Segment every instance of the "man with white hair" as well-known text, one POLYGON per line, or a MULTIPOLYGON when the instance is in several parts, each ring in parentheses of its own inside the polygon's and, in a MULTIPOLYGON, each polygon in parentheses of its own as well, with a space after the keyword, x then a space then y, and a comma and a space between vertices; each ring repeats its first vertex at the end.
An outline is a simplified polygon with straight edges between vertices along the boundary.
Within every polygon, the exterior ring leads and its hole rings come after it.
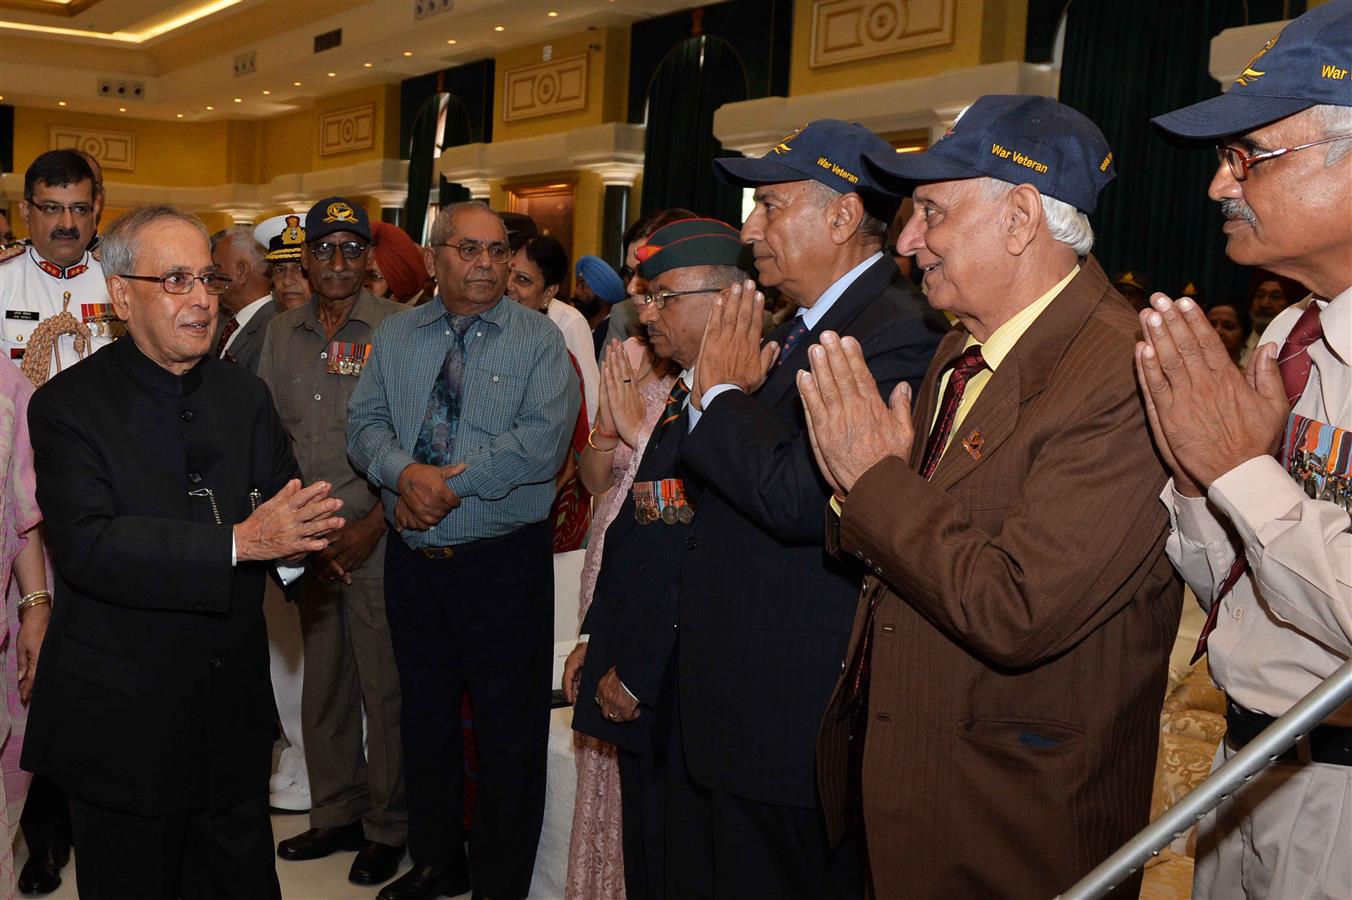
POLYGON ((271 270, 262 245, 258 242, 254 228, 247 225, 237 225, 212 235, 212 257, 219 269, 231 278, 231 285, 221 297, 221 313, 214 350, 217 357, 240 364, 257 375, 266 326, 280 310, 271 296, 271 270))
MULTIPOLYGON (((1314 298, 1280 313, 1265 331, 1243 375, 1229 359, 1196 303, 1156 295, 1143 316, 1145 340, 1138 348, 1137 365, 1153 407, 1156 442, 1174 476, 1161 495, 1173 523, 1167 552, 1210 615, 1198 647, 1227 698, 1227 734, 1214 759, 1219 766, 1346 662, 1352 651, 1352 536, 1349 532, 1352 483, 1352 228, 1352 90, 1346 67, 1352 55, 1352 1, 1336 0, 1299 17, 1265 45, 1226 94, 1155 119, 1165 131, 1192 140, 1216 141, 1221 159, 1208 191, 1226 216, 1227 254, 1235 262, 1264 268, 1310 287, 1314 298)), ((1349 897, 1352 889, 1352 706, 1347 704, 1298 741, 1201 824, 1193 893, 1197 897, 1349 897)))
POLYGON ((1094 239, 1086 217, 1113 176, 1111 152, 1096 126, 1076 112, 1046 97, 987 96, 977 101, 927 153, 867 155, 884 179, 913 195, 916 208, 897 245, 923 269, 929 303, 959 319, 935 354, 912 415, 910 390, 903 382, 885 403, 868 376, 859 343, 827 331, 809 353, 811 372, 798 375, 819 466, 834 488, 827 547, 863 560, 867 570, 844 672, 824 717, 818 748, 819 781, 828 825, 836 835, 861 814, 877 896, 1053 896, 1098 864, 1148 821, 1160 712, 1182 593, 1163 551, 1167 519, 1152 498, 1167 479, 1152 444, 1129 357, 1138 332, 1132 309, 1088 253, 1094 239))

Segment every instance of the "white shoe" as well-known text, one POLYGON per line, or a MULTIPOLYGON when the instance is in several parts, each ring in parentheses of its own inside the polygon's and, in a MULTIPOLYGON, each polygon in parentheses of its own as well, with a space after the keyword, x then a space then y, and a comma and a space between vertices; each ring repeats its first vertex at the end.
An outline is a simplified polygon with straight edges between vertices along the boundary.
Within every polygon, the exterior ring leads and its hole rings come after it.
POLYGON ((308 812, 311 807, 311 797, 309 791, 306 787, 293 782, 282 790, 270 793, 269 803, 272 808, 288 812, 308 812))
POLYGON ((282 792, 295 783, 295 779, 289 775, 283 773, 279 771, 271 776, 269 784, 269 793, 276 793, 282 792))

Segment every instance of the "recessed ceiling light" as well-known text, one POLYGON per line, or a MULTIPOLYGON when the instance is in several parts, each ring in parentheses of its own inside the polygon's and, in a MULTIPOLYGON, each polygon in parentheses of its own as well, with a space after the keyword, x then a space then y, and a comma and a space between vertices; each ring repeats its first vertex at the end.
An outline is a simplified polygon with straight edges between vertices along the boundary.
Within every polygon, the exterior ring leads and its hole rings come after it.
POLYGON ((266 96, 271 94, 271 91, 266 89, 261 91, 262 94, 266 96))
POLYGON ((177 112, 176 117, 180 119, 184 117, 184 113, 178 113, 177 112))
POLYGON ((294 81, 292 86, 298 87, 302 86, 302 82, 300 81, 294 81))
POLYGON ((337 72, 328 72, 326 77, 336 77, 337 72))
POLYGON ((371 68, 373 67, 373 63, 369 62, 363 63, 363 67, 367 68, 371 68))
POLYGON ((237 98, 233 98, 233 102, 239 103, 243 102, 242 98, 236 97, 237 98))
POLYGON ((204 108, 208 111, 212 111, 214 110, 214 106, 208 105, 204 108))
POLYGON ((63 107, 67 106, 67 102, 63 100, 57 102, 59 107, 63 107))
POLYGON ((504 25, 498 25, 494 27, 494 32, 503 32, 506 30, 504 25))
POLYGON ((406 57, 410 57, 414 55, 413 51, 403 51, 403 56, 406 57))
MULTIPOLYGON (((125 113, 128 109, 125 107, 119 107, 117 111, 125 113)), ((4 98, 0 98, 1 99, 3 99, 4 98)))
POLYGON ((552 11, 547 12, 547 16, 553 18, 551 17, 556 17, 559 15, 557 11, 550 10, 552 11))
POLYGON ((458 43, 457 39, 448 39, 446 43, 449 45, 454 45, 458 43))

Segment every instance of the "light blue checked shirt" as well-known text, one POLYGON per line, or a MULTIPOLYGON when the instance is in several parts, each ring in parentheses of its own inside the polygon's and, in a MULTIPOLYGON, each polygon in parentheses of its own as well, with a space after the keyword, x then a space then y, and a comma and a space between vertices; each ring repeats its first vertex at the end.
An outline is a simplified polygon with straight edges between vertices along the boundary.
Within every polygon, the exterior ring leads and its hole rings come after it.
MULTIPOLYGON (((408 547, 447 546, 502 535, 547 518, 555 495, 554 479, 563 463, 581 401, 579 382, 559 330, 546 316, 503 298, 466 333, 466 358, 460 416, 452 458, 468 467, 447 482, 463 502, 428 532, 400 531, 408 547)), ((398 477, 410 465, 432 387, 453 337, 445 309, 439 297, 422 306, 388 318, 375 330, 370 364, 364 370, 348 406, 347 448, 354 465, 381 489, 387 518, 392 524, 398 477)))

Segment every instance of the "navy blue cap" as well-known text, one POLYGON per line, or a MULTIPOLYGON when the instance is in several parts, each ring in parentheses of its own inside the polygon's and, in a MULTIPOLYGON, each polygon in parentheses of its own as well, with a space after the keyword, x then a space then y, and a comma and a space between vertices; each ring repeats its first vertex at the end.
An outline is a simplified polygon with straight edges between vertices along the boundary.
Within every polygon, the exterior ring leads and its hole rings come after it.
POLYGON ((312 244, 333 233, 341 231, 353 233, 368 241, 372 238, 368 215, 359 204, 353 204, 341 197, 334 196, 320 201, 313 206, 306 215, 304 230, 306 241, 312 244))
POLYGON ((1048 97, 1027 95, 986 95, 971 105, 938 142, 922 153, 871 153, 866 156, 868 166, 893 189, 909 195, 918 183, 989 177, 1014 184, 1031 184, 1044 195, 1066 202, 1086 214, 1093 213, 1100 191, 1115 178, 1112 153, 1100 129, 1084 115, 1048 97))
POLYGON ((858 124, 834 119, 822 119, 811 122, 788 135, 761 158, 719 158, 714 160, 714 173, 723 183, 738 187, 755 187, 760 185, 810 180, 815 180, 842 194, 855 193, 895 197, 895 193, 878 182, 864 166, 863 155, 870 152, 891 152, 892 146, 871 131, 858 124))
POLYGON ((587 255, 579 258, 575 267, 575 274, 584 280, 598 298, 609 304, 615 304, 624 300, 627 295, 624 283, 612 267, 603 260, 595 256, 587 255))
POLYGON ((1316 105, 1352 106, 1352 4, 1352 0, 1333 0, 1296 18, 1266 43, 1248 63, 1226 94, 1153 118, 1153 123, 1169 133, 1185 138, 1203 140, 1243 134, 1316 105))

